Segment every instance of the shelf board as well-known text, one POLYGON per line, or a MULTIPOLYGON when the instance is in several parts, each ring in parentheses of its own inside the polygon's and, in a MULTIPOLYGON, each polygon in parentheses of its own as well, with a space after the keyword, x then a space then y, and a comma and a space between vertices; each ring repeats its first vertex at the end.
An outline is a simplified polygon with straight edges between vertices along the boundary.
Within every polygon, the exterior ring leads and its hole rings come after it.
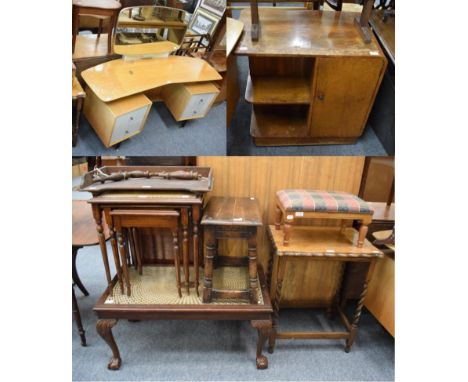
POLYGON ((285 77, 257 76, 252 79, 250 75, 248 77, 245 97, 247 102, 255 104, 265 105, 272 104, 310 104, 311 100, 310 91, 311 86, 310 79, 303 77, 285 77))
POLYGON ((293 146, 332 144, 348 144, 355 143, 357 138, 341 137, 316 137, 310 136, 309 130, 307 124, 307 119, 308 107, 304 105, 254 105, 251 118, 250 133, 254 140, 256 146, 293 146))

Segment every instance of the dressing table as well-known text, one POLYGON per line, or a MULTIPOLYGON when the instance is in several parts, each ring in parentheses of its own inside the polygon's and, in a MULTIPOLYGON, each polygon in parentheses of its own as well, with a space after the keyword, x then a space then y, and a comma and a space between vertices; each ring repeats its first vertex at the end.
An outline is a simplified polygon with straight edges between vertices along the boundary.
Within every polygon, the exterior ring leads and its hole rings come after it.
POLYGON ((165 7, 142 6, 122 9, 119 15, 113 38, 113 49, 115 53, 122 55, 121 59, 109 61, 83 71, 81 75, 87 86, 84 107, 84 114, 105 146, 110 147, 141 132, 144 127, 152 102, 164 102, 177 122, 206 117, 220 90, 211 82, 220 80, 221 76, 206 61, 195 58, 171 55, 179 48, 187 28, 187 14, 183 10, 165 7))

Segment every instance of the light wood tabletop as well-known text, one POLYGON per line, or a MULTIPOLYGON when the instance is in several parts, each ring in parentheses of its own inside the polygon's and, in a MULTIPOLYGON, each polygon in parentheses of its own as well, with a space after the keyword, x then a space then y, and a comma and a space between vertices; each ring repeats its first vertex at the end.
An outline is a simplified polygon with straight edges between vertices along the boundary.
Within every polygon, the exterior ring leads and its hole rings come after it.
POLYGON ((114 44, 114 52, 121 55, 125 56, 130 55, 153 55, 165 53, 171 53, 176 51, 179 47, 179 45, 173 42, 169 41, 160 41, 156 42, 137 44, 130 44, 124 45, 114 44))
POLYGON ((143 92, 169 84, 214 81, 221 80, 222 78, 215 69, 210 66, 205 60, 182 56, 168 56, 170 57, 148 59, 132 61, 126 61, 119 59, 107 62, 86 70, 82 72, 82 77, 88 85, 93 91, 102 101, 107 102, 143 92))

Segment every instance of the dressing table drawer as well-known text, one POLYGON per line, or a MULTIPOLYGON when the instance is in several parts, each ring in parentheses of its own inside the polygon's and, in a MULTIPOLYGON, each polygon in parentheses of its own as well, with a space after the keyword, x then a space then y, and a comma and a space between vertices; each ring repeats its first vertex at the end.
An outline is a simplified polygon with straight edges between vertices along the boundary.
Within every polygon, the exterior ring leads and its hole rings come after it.
POLYGON ((143 130, 146 119, 152 104, 150 100, 145 95, 141 94, 134 95, 110 102, 104 102, 98 98, 90 88, 86 88, 87 98, 84 107, 84 114, 95 131, 105 146, 109 147, 114 145, 139 133, 143 130))
POLYGON ((164 87, 162 93, 162 97, 166 105, 174 117, 177 121, 200 118, 206 116, 219 93, 219 89, 211 82, 206 83, 184 84, 174 84, 164 87))

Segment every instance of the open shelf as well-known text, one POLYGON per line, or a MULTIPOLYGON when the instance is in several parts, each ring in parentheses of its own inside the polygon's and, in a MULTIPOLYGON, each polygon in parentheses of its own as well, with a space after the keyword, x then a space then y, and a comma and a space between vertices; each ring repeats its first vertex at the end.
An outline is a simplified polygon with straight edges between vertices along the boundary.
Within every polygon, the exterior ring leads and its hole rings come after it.
POLYGON ((263 105, 272 104, 280 105, 281 104, 310 104, 311 100, 311 81, 308 77, 257 76, 252 79, 250 75, 248 77, 245 97, 246 101, 255 104, 263 105))
POLYGON ((252 112, 250 132, 255 139, 255 143, 261 145, 263 139, 273 140, 277 139, 279 145, 284 138, 293 138, 297 140, 297 144, 301 144, 301 139, 308 136, 307 118, 308 106, 304 105, 254 105, 252 112))

